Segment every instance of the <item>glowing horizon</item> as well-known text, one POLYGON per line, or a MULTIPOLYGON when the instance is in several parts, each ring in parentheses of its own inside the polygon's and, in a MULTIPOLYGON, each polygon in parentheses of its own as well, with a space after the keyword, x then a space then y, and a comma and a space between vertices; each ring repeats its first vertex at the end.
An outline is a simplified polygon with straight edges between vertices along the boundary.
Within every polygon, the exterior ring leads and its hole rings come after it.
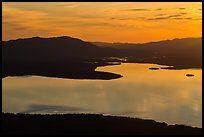
POLYGON ((21 38, 34 37, 36 36, 43 37, 70 36, 84 40, 94 42, 98 41, 103 42, 143 43, 177 38, 198 37, 202 37, 202 2, 58 2, 60 3, 54 2, 2 2, 2 34, 3 40, 8 40, 21 38))

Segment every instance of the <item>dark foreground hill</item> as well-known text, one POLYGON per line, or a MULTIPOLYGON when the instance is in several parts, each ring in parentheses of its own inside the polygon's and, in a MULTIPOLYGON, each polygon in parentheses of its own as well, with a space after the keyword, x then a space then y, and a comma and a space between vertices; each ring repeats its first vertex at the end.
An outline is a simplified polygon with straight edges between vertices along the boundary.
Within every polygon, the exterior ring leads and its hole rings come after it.
POLYGON ((141 134, 161 134, 166 135, 171 134, 176 135, 174 134, 183 135, 197 135, 201 134, 201 128, 195 128, 187 126, 181 125, 168 125, 165 123, 160 123, 153 120, 146 120, 135 118, 120 117, 112 116, 106 116, 95 114, 58 114, 54 115, 20 114, 16 114, 2 113, 2 134, 7 135, 12 134, 17 135, 36 134, 36 135, 40 134, 61 135, 89 135, 93 134, 97 135, 108 134, 130 134, 134 135, 141 134))

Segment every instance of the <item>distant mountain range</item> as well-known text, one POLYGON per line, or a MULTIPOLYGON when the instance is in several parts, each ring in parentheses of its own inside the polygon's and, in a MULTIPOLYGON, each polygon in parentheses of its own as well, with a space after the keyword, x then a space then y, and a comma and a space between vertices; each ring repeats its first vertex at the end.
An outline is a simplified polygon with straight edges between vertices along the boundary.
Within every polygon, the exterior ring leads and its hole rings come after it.
POLYGON ((111 47, 111 48, 123 50, 127 54, 129 63, 130 62, 146 62, 162 64, 166 65, 175 66, 175 68, 201 68, 202 66, 202 38, 184 38, 180 39, 167 40, 156 42, 151 42, 142 44, 124 43, 112 43, 94 42, 92 43, 100 47, 111 47))
MULTIPOLYGON (((86 78, 90 76, 93 71, 95 76, 95 68, 99 66, 110 65, 111 61, 123 62, 125 61, 120 58, 124 58, 128 59, 125 62, 130 62, 153 63, 162 64, 172 66, 179 69, 186 68, 202 68, 202 38, 189 38, 169 40, 157 42, 153 42, 142 44, 115 43, 90 42, 86 42, 79 39, 66 36, 62 36, 60 37, 44 38, 36 37, 5 41, 2 41, 2 61, 3 77, 11 75, 25 75, 29 74, 44 75, 52 75, 54 76, 77 78, 77 76, 81 77, 84 72, 89 72, 89 76, 85 75, 81 78, 86 78)), ((101 78, 99 77, 92 76, 95 78, 101 78)), ((119 75, 115 76, 118 77, 122 77, 119 75)))
POLYGON ((185 43, 189 45, 189 44, 193 45, 198 44, 196 45, 201 44, 202 44, 202 38, 179 38, 181 39, 176 38, 172 40, 166 40, 154 42, 140 43, 124 43, 116 42, 112 43, 104 42, 89 42, 97 46, 102 47, 108 47, 118 49, 133 49, 137 48, 141 46, 147 45, 152 46, 157 46, 166 45, 164 46, 173 45, 178 46, 178 44, 183 44, 185 43))

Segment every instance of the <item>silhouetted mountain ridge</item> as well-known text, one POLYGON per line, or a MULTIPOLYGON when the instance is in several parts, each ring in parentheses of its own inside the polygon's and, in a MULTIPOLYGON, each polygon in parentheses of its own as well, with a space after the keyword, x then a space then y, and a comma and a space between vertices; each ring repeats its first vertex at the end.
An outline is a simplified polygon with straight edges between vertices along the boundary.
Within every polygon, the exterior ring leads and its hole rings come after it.
POLYGON ((25 62, 29 63, 34 62, 52 62, 76 60, 78 59, 83 60, 81 59, 86 60, 86 58, 97 57, 98 53, 96 55, 96 51, 102 49, 88 42, 85 42, 79 39, 73 38, 66 36, 61 36, 63 37, 43 38, 37 37, 21 39, 5 41, 3 43, 3 63, 6 58, 6 62, 10 61, 13 62, 25 62))
POLYGON ((37 37, 21 39, 5 41, 3 41, 2 51, 3 59, 2 58, 3 64, 3 77, 10 75, 26 75, 30 74, 37 75, 52 76, 57 77, 57 76, 66 78, 80 78, 107 79, 118 78, 122 76, 111 73, 103 73, 94 71, 97 66, 104 65, 103 62, 99 64, 92 63, 100 60, 100 57, 105 56, 107 52, 107 48, 101 48, 94 45, 88 42, 83 41, 75 38, 64 36, 61 37, 43 38, 37 37))
MULTIPOLYGON (((191 38, 168 40, 157 42, 152 42, 144 44, 129 44, 117 45, 121 48, 111 48, 114 46, 104 47, 97 46, 89 42, 84 41, 79 39, 66 36, 57 37, 46 38, 36 37, 13 40, 6 41, 2 41, 2 61, 3 77, 10 75, 36 74, 37 75, 68 77, 76 78, 75 76, 79 77, 83 75, 83 79, 84 78, 89 78, 93 76, 94 79, 99 77, 94 74, 96 74, 94 70, 99 66, 110 65, 109 61, 116 62, 124 62, 121 58, 125 58, 126 62, 137 63, 154 63, 164 65, 173 66, 177 69, 190 68, 202 68, 202 38, 191 38), (86 73, 87 71, 87 75, 84 75, 86 73)), ((121 77, 121 75, 110 74, 110 76, 121 77)), ((103 80, 107 76, 104 72, 103 80)))
POLYGON ((175 68, 201 68, 202 66, 202 38, 185 38, 179 39, 178 38, 171 40, 167 40, 156 42, 151 42, 142 44, 118 43, 109 43, 97 42, 93 42, 93 44, 97 45, 100 47, 109 47, 120 50, 127 55, 128 59, 128 62, 143 62, 154 63, 172 66, 175 66, 175 68))
MULTIPOLYGON (((70 45, 70 43, 77 44, 75 43, 78 42, 85 42, 77 38, 73 38, 69 36, 62 36, 56 37, 44 38, 37 36, 34 37, 30 38, 21 38, 14 40, 2 41, 5 42, 11 42, 12 45, 12 42, 16 42, 14 43, 20 42, 17 44, 28 44, 25 42, 29 42, 33 41, 34 42, 38 42, 36 41, 41 42, 49 42, 47 41, 52 42, 60 42, 60 44, 62 44, 62 42, 66 42, 64 44, 68 44, 66 43, 67 41, 70 45)), ((82 45, 79 43, 77 43, 78 44, 82 45)), ((29 43, 31 44, 33 43, 29 43)), ((51 44, 50 42, 49 44, 51 44)), ((92 46, 94 46, 93 44, 92 46)))
POLYGON ((128 43, 116 42, 112 43, 104 42, 90 42, 97 46, 102 47, 109 47, 117 49, 123 49, 138 48, 138 46, 158 46, 170 44, 176 44, 178 46, 179 43, 183 45, 183 43, 185 43, 189 42, 193 44, 202 42, 202 38, 174 38, 176 39, 169 40, 165 40, 153 42, 141 43, 128 43))

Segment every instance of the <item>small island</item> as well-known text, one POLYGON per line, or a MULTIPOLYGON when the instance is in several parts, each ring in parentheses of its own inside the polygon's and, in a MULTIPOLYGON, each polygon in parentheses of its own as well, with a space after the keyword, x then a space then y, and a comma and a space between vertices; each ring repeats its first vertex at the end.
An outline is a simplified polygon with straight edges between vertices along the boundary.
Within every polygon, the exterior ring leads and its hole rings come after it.
POLYGON ((193 74, 186 74, 187 77, 193 77, 195 75, 193 74))
POLYGON ((149 69, 152 70, 158 70, 159 68, 150 67, 149 69))

